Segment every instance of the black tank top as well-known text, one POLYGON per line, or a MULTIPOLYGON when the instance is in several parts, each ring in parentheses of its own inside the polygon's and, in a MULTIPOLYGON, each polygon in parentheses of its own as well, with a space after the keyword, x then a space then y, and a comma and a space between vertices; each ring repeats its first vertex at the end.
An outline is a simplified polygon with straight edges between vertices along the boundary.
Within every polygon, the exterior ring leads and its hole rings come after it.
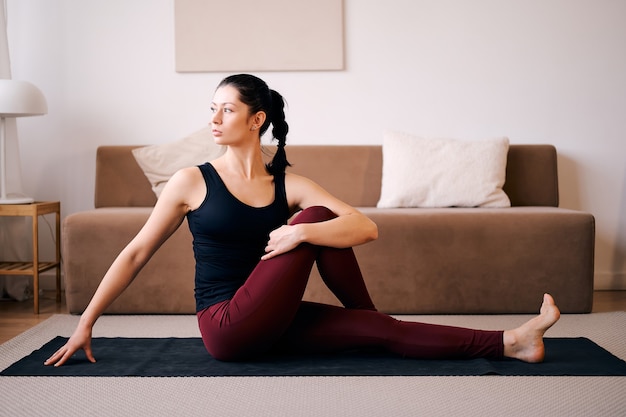
POLYGON ((207 186, 207 195, 200 206, 187 214, 188 224, 193 237, 193 247, 196 264, 195 271, 195 288, 196 310, 200 311, 216 303, 231 298, 239 287, 243 284, 262 256, 271 231, 285 224, 290 216, 285 190, 284 174, 274 177, 275 192, 273 201, 270 205, 258 208, 247 205, 232 195, 213 166, 209 162, 199 166, 207 186))

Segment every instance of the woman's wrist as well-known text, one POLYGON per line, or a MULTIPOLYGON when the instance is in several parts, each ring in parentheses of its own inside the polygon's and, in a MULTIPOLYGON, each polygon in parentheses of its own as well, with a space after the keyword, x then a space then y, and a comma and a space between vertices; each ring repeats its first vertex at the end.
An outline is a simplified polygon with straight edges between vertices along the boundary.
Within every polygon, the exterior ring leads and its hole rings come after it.
POLYGON ((77 327, 91 330, 93 327, 97 319, 97 317, 93 317, 87 312, 89 311, 85 311, 81 316, 77 327))
POLYGON ((311 226, 315 226, 315 223, 301 223, 294 226, 296 229, 296 240, 298 244, 303 243, 311 243, 311 226))

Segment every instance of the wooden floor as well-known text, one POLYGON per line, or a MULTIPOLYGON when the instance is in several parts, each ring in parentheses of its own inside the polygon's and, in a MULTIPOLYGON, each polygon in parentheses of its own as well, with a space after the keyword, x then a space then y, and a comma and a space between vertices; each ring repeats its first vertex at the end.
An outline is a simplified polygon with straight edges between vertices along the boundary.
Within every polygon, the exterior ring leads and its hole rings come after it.
MULTIPOLYGON (((45 320, 55 314, 63 314, 68 312, 63 298, 61 304, 56 303, 54 291, 50 291, 43 294, 40 298, 40 315, 34 315, 32 300, 20 302, 12 301, 0 301, 0 343, 3 343, 45 320)), ((596 291, 594 294, 594 301, 593 312, 626 311, 626 291, 596 291)))
POLYGON ((64 297, 63 295, 61 303, 56 303, 55 296, 55 291, 47 291, 39 297, 40 307, 40 314, 36 315, 33 310, 33 300, 28 300, 20 302, 14 301, 0 301, 0 344, 8 340, 44 321, 54 314, 66 314, 67 310, 64 297))

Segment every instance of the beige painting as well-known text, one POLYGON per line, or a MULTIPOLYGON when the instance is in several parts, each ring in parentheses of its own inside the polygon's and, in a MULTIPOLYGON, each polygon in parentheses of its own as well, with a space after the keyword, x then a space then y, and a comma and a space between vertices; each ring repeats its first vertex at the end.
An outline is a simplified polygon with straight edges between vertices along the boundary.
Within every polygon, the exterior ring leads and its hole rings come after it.
POLYGON ((175 48, 176 72, 189 72, 277 71, 342 70, 344 66, 343 0, 232 0, 226 1, 204 0, 175 0, 175 48))

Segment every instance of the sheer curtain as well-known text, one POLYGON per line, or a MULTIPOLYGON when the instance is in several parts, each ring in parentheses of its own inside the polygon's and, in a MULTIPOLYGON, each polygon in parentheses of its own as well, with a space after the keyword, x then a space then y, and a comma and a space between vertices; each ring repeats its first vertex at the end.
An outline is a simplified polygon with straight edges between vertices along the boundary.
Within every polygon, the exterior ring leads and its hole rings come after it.
MULTIPOLYGON (((29 219, 18 217, 2 217, 0 221, 0 260, 7 260, 16 261, 29 259, 32 245, 30 229, 31 225, 29 219)), ((20 161, 16 121, 15 118, 8 118, 6 122, 7 170, 7 192, 21 194, 22 190, 20 161)), ((32 277, 24 276, 0 276, 0 298, 9 298, 23 300, 32 297, 32 277)), ((0 79, 11 79, 11 70, 7 31, 7 19, 6 0, 1 0, 0 5, 0 79)))

